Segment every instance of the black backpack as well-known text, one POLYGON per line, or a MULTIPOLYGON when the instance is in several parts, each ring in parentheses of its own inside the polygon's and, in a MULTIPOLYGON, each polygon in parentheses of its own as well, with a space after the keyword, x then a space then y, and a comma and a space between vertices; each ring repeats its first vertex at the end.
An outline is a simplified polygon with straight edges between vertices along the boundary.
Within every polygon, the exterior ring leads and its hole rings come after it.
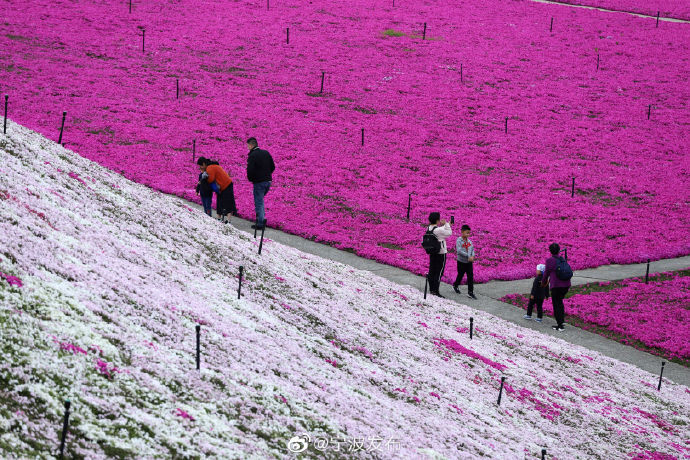
POLYGON ((558 261, 556 267, 556 275, 558 279, 565 281, 570 280, 573 276, 573 270, 567 262, 563 257, 558 257, 558 261))
POLYGON ((438 254, 441 248, 441 243, 433 232, 433 230, 438 227, 434 226, 432 228, 427 230, 423 237, 422 246, 429 255, 438 254))

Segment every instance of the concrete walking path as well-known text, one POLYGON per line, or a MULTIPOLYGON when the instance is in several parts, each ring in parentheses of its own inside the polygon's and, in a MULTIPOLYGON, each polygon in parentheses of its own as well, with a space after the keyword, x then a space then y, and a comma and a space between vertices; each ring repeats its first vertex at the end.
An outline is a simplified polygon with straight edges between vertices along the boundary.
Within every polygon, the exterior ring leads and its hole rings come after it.
MULTIPOLYGON (((549 4, 572 7, 606 12, 627 14, 638 17, 654 19, 656 22, 657 16, 645 14, 631 11, 609 9, 600 7, 567 3, 562 1, 548 0, 531 0, 538 3, 549 4)), ((682 23, 689 23, 690 21, 678 18, 660 16, 659 21, 682 23)))
MULTIPOLYGON (((556 336, 570 343, 577 344, 658 375, 663 358, 636 349, 579 328, 568 326, 566 300, 566 332, 556 332, 551 327, 554 322, 552 318, 546 317, 543 323, 523 319, 524 310, 498 300, 505 295, 513 293, 528 293, 531 289, 532 279, 510 281, 495 281, 475 285, 476 300, 470 299, 466 294, 466 286, 461 286, 462 295, 455 294, 450 285, 443 283, 441 293, 448 299, 494 315, 510 322, 550 335, 556 336)), ((280 243, 317 256, 371 272, 393 282, 411 286, 423 291, 425 283, 425 278, 399 268, 382 264, 330 246, 270 228, 265 231, 265 237, 280 243)), ((572 281, 574 285, 644 276, 647 264, 632 264, 630 265, 611 265, 576 271, 572 281)), ((656 261, 651 264, 650 273, 679 270, 690 267, 690 255, 678 258, 656 261)), ((690 369, 675 363, 667 362, 664 372, 664 377, 681 384, 690 387, 690 369)), ((238 229, 253 234, 252 222, 233 216, 231 225, 238 229)), ((190 206, 203 212, 200 205, 175 197, 190 206)), ((661 327, 673 327, 666 324, 661 327)))

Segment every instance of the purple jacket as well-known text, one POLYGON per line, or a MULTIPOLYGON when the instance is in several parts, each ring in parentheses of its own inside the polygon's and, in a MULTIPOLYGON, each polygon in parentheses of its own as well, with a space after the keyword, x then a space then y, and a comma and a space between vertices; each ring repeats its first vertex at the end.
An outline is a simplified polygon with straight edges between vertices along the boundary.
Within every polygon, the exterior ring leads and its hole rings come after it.
POLYGON ((549 280, 551 289, 556 288, 563 288, 571 286, 571 280, 563 280, 559 279, 556 275, 556 269, 558 260, 558 256, 553 256, 546 260, 545 264, 546 268, 543 277, 544 283, 549 280))

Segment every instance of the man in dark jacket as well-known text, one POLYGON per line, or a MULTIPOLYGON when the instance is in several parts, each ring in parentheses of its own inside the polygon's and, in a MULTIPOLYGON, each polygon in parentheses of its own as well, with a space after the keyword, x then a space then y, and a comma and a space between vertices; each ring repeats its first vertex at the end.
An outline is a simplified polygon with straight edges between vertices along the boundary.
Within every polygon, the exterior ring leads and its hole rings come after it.
POLYGON ((564 304, 563 300, 571 286, 570 280, 561 280, 556 275, 556 271, 560 258, 560 246, 556 243, 552 243, 549 247, 551 257, 545 261, 545 269, 541 286, 545 287, 550 284, 551 290, 551 295, 554 314, 557 324, 551 327, 555 330, 561 332, 565 330, 564 325, 565 317, 564 304))
POLYGON ((247 166, 247 177, 249 181, 253 183, 253 191, 256 215, 256 224, 251 228, 263 229, 265 218, 264 197, 269 191, 272 181, 272 174, 275 170, 275 164, 269 152, 258 148, 258 144, 256 139, 252 137, 247 140, 247 144, 249 151, 247 166))

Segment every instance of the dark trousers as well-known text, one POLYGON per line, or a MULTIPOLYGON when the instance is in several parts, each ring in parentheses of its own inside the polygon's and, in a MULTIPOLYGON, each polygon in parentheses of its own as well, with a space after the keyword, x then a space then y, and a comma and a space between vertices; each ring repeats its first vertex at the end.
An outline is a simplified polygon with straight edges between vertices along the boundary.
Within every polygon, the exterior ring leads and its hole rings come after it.
POLYGON ((212 213, 212 195, 201 195, 201 199, 205 214, 211 215, 212 213))
POLYGON ((428 277, 430 292, 438 294, 439 293, 440 281, 445 269, 446 258, 446 254, 431 254, 430 257, 430 263, 428 277))
POLYGON ((530 316, 532 315, 533 308, 536 304, 537 308, 537 317, 541 319, 543 315, 543 305, 544 299, 542 298, 537 298, 533 299, 530 299, 528 304, 527 311, 527 315, 530 316))
POLYGON ((564 299, 570 287, 555 287, 551 289, 551 295, 554 313, 554 316, 558 326, 562 326, 564 324, 565 316, 563 299, 564 299))
POLYGON ((473 262, 468 262, 466 263, 458 261, 457 264, 457 276, 453 286, 458 286, 460 285, 465 274, 467 274, 467 278, 468 294, 473 294, 473 262))

